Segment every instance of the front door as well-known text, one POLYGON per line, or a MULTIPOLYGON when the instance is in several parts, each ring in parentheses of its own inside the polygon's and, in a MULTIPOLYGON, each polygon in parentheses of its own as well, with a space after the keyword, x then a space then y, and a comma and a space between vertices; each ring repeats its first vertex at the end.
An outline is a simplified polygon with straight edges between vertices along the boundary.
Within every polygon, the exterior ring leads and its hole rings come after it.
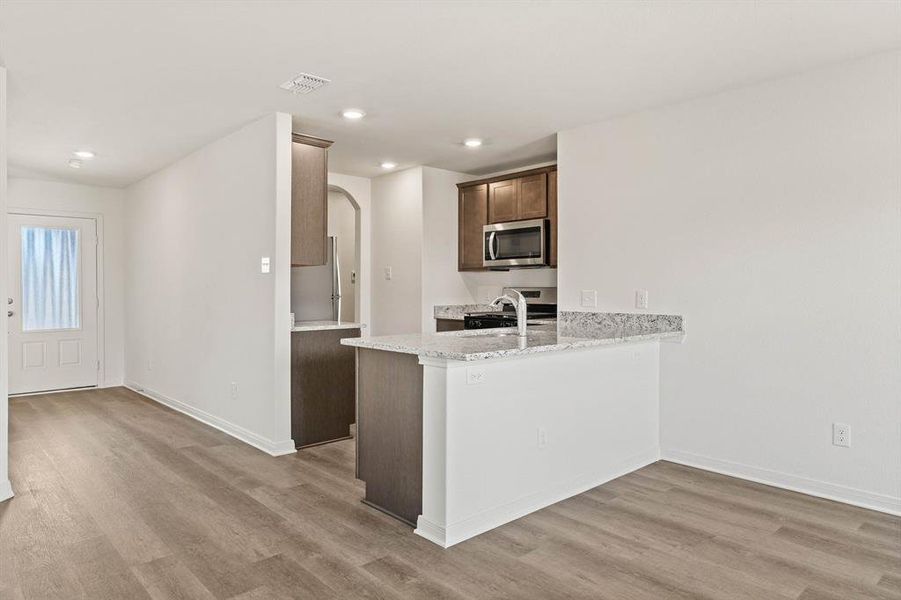
POLYGON ((9 393, 16 394, 94 386, 98 384, 99 367, 98 354, 97 235, 94 219, 10 214, 9 222, 9 295, 7 308, 9 316, 9 393))

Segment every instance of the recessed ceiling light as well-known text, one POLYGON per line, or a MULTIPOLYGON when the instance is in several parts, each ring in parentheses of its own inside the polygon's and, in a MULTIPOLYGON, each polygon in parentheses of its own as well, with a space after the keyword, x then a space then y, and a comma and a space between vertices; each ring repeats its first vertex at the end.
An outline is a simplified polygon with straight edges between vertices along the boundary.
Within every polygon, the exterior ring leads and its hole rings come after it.
POLYGON ((392 169, 396 167, 397 165, 396 163, 388 161, 386 161, 381 163, 381 168, 386 169, 392 169))
POLYGON ((481 139, 475 138, 470 138, 463 141, 464 145, 470 148, 475 148, 481 146, 483 142, 481 139))
POLYGON ((83 159, 89 160, 95 158, 95 152, 88 150, 78 150, 72 153, 77 157, 83 159))
POLYGON ((354 120, 358 120, 363 118, 366 114, 363 110, 357 109, 346 109, 342 111, 342 115, 345 119, 354 120))
POLYGON ((71 159, 68 161, 68 165, 70 168, 77 169, 81 168, 83 163, 82 160, 76 159, 71 159))

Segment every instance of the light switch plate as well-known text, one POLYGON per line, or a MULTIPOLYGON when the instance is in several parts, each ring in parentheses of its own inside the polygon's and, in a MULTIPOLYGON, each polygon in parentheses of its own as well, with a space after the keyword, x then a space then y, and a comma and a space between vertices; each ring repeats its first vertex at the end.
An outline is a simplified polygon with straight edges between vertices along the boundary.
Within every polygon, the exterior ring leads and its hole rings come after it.
POLYGON ((270 257, 261 257, 261 273, 266 274, 270 273, 270 257))
POLYGON ((597 308, 597 290, 581 290, 581 306, 587 308, 597 308))
POLYGON ((392 267, 389 266, 384 268, 384 276, 385 280, 391 280, 392 278, 392 267))
POLYGON ((635 308, 640 309, 648 309, 648 290, 635 290, 635 308))

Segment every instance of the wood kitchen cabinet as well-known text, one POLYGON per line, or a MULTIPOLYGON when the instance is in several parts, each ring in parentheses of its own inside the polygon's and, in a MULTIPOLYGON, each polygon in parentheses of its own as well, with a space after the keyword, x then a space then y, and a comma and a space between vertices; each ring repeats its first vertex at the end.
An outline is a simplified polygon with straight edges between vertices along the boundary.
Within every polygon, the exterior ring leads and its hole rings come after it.
POLYGON ((547 174, 541 173, 520 178, 520 185, 518 207, 518 220, 524 220, 546 218, 548 211, 548 195, 547 174))
POLYGON ((365 482, 365 495, 363 502, 416 527, 418 518, 422 513, 423 437, 423 369, 418 356, 371 349, 357 348, 357 377, 358 403, 356 447, 357 467, 357 478, 365 482))
POLYGON ((488 223, 494 223, 505 222, 517 220, 519 211, 518 202, 520 183, 520 179, 511 179, 511 180, 496 182, 489 184, 488 216, 488 223))
POLYGON ((438 318, 436 321, 436 332, 455 331, 465 330, 465 324, 463 320, 459 319, 448 319, 438 318))
POLYGON ((291 260, 292 266, 315 266, 327 264, 327 231, 328 197, 327 182, 328 163, 327 156, 331 141, 294 133, 292 145, 292 159, 291 260))
POLYGON ((557 206, 557 171, 554 170, 548 173, 547 192, 547 216, 549 223, 549 243, 550 247, 549 254, 549 267, 557 267, 557 236, 558 229, 557 225, 558 221, 557 206))
POLYGON ((355 422, 356 382, 354 349, 340 344, 341 338, 360 337, 360 329, 339 329, 331 330, 295 331, 291 333, 291 361, 292 437, 297 448, 314 445, 350 437, 350 425, 355 422))
POLYGON ((459 232, 458 271, 483 270, 482 241, 483 226, 487 224, 488 212, 488 183, 464 188, 460 188, 458 208, 459 212, 459 232))
POLYGON ((496 223, 543 218, 547 217, 547 173, 539 173, 532 175, 490 183, 489 187, 488 210, 488 223, 496 223))
POLYGON ((555 165, 492 178, 458 184, 459 203, 458 218, 458 271, 488 270, 483 266, 483 228, 485 224, 547 218, 549 222, 549 266, 557 267, 557 174, 555 165))

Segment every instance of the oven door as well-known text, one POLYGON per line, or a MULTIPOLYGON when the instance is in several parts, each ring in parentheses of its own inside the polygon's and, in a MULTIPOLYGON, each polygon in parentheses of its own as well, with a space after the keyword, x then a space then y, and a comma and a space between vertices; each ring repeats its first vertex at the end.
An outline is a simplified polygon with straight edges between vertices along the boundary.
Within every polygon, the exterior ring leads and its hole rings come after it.
POLYGON ((483 226, 483 266, 493 267, 542 266, 547 264, 547 221, 543 219, 531 220, 487 225, 483 226))

